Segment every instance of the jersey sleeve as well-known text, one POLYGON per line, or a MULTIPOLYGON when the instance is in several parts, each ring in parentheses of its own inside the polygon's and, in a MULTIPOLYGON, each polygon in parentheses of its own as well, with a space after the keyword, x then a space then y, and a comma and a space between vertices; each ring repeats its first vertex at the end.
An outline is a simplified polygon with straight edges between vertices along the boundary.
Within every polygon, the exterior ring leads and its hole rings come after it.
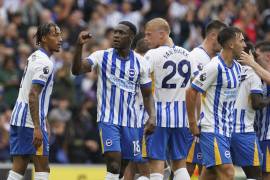
POLYGON ((219 67, 217 63, 213 62, 211 62, 207 64, 203 69, 195 78, 192 82, 191 85, 191 87, 200 92, 203 93, 214 83, 217 78, 218 72, 219 71, 218 68, 219 67))
POLYGON ((261 79, 259 77, 254 71, 251 75, 251 78, 249 79, 250 85, 250 93, 253 94, 263 94, 262 85, 261 79))
POLYGON ((141 60, 141 71, 140 82, 140 86, 144 88, 145 87, 151 87, 151 81, 152 83, 150 65, 148 61, 146 61, 143 57, 142 59, 144 60, 141 60))
POLYGON ((198 63, 196 59, 192 53, 190 53, 189 58, 189 59, 191 66, 191 79, 192 79, 196 78, 194 77, 199 74, 198 63))
POLYGON ((96 67, 100 61, 101 62, 102 62, 103 54, 104 56, 104 51, 95 51, 95 52, 91 54, 86 58, 89 64, 91 65, 92 69, 96 67))
POLYGON ((43 86, 45 86, 45 85, 53 71, 53 63, 52 63, 48 61, 43 61, 45 62, 35 62, 32 67, 32 74, 33 72, 32 80, 32 84, 39 84, 43 86))
POLYGON ((152 50, 151 50, 147 51, 148 52, 144 55, 144 59, 148 62, 151 74, 154 70, 154 57, 155 57, 152 50))

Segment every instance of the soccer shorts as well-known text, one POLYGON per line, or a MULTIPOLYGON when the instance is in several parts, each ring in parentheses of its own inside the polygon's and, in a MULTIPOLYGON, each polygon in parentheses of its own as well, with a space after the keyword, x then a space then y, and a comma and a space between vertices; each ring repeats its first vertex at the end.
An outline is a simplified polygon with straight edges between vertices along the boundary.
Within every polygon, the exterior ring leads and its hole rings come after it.
POLYGON ((219 165, 226 164, 232 164, 232 162, 230 150, 230 138, 224 136, 219 134, 206 132, 201 132, 200 137, 200 145, 202 153, 203 159, 203 165, 207 168, 219 165))
POLYGON ((33 143, 33 135, 34 129, 32 128, 16 126, 11 125, 10 132, 10 154, 13 155, 37 155, 48 156, 49 154, 49 146, 48 133, 44 130, 42 130, 43 137, 43 141, 41 146, 37 149, 33 146, 32 141, 33 143))
POLYGON ((187 138, 188 142, 188 154, 186 160, 187 163, 197 164, 202 165, 202 154, 199 142, 199 137, 194 137, 191 133, 190 131, 187 138))
POLYGON ((233 163, 238 166, 244 167, 245 166, 260 166, 262 161, 262 156, 261 149, 260 149, 256 134, 255 132, 251 132, 249 133, 233 133, 231 139, 231 152, 233 163))
POLYGON ((187 155, 187 151, 188 147, 187 144, 187 140, 188 128, 174 128, 156 127, 154 133, 150 135, 147 139, 147 154, 150 159, 163 160, 171 159, 172 160, 178 160, 185 159, 187 155))
POLYGON ((267 140, 263 141, 259 141, 262 153, 263 153, 263 159, 262 168, 262 172, 269 173, 270 173, 270 140, 267 140))
POLYGON ((132 161, 139 162, 142 160, 141 149, 139 134, 140 128, 134 128, 121 126, 99 122, 98 124, 101 141, 102 148, 102 152, 121 152, 123 160, 124 159, 130 160, 132 161))

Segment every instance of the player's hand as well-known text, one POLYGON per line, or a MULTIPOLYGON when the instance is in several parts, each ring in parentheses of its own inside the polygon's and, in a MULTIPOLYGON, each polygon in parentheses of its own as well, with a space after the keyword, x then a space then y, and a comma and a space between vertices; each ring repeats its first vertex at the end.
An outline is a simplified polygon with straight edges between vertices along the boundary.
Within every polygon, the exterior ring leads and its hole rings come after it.
POLYGON ((88 40, 92 38, 92 36, 90 32, 86 31, 82 31, 79 35, 78 39, 78 43, 81 45, 85 44, 88 40))
POLYGON ((197 124, 191 126, 190 124, 190 130, 193 135, 193 136, 197 136, 197 138, 200 134, 200 131, 197 125, 197 124))
POLYGON ((144 132, 144 133, 146 136, 152 134, 154 131, 156 126, 156 122, 155 118, 151 117, 150 117, 145 125, 144 132))
POLYGON ((251 66, 255 63, 256 63, 253 56, 251 52, 249 52, 249 54, 244 51, 242 51, 240 57, 238 61, 241 63, 245 65, 251 66))
POLYGON ((42 144, 43 140, 43 136, 40 128, 39 127, 35 127, 34 129, 33 142, 32 142, 35 147, 36 148, 40 147, 42 144))

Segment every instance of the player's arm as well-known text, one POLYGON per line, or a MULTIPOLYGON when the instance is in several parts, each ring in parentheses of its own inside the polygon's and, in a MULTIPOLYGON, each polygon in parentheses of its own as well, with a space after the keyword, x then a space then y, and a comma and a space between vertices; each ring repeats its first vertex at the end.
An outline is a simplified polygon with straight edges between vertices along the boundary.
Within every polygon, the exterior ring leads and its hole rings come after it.
POLYGON ((249 54, 245 53, 247 52, 242 51, 241 56, 239 60, 239 62, 240 62, 251 67, 252 67, 252 68, 261 79, 268 84, 270 84, 270 72, 269 72, 262 67, 256 62, 254 60, 253 56, 249 54))
POLYGON ((251 97, 251 101, 252 107, 254 110, 258 110, 263 108, 269 105, 270 103, 270 97, 266 98, 263 97, 262 94, 260 94, 254 93, 250 95, 251 97))
POLYGON ((210 62, 210 63, 206 65, 204 69, 198 74, 192 82, 190 87, 187 89, 186 94, 186 103, 190 128, 191 131, 194 136, 198 136, 200 132, 199 131, 197 124, 197 116, 199 116, 196 111, 197 103, 197 99, 200 94, 198 93, 206 93, 206 90, 213 84, 217 77, 218 71, 220 71, 218 65, 214 62, 210 62))
POLYGON ((43 140, 43 136, 41 131, 39 115, 39 96, 43 88, 44 87, 40 84, 32 84, 29 94, 29 105, 30 113, 34 126, 34 130, 33 145, 37 148, 41 145, 43 140))
POLYGON ((198 91, 191 87, 189 87, 186 91, 186 104, 188 116, 189 123, 190 129, 192 133, 194 136, 198 136, 199 134, 199 130, 197 125, 196 114, 195 110, 197 106, 197 101, 198 103, 197 97, 200 96, 200 95, 198 91))
POLYGON ((151 85, 146 87, 141 87, 141 91, 142 93, 144 106, 149 116, 149 118, 147 122, 146 121, 145 130, 145 134, 148 135, 153 133, 156 125, 156 121, 155 110, 154 100, 152 94, 152 90, 151 85))
POLYGON ((82 61, 82 50, 83 46, 91 37, 92 36, 88 33, 90 32, 82 31, 79 35, 77 44, 76 45, 73 60, 72 67, 71 69, 73 74, 76 75, 82 74, 88 72, 90 72, 92 68, 91 67, 91 63, 89 63, 87 59, 83 59, 82 61))

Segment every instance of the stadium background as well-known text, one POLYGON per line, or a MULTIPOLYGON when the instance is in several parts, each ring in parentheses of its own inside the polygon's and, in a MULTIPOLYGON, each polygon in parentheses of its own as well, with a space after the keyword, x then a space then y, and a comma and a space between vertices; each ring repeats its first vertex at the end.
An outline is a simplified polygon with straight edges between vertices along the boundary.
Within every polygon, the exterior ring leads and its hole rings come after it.
MULTIPOLYGON (((28 57, 37 47, 33 37, 39 24, 51 21, 55 22, 61 27, 63 34, 63 45, 60 53, 55 54, 56 68, 55 84, 52 96, 48 118, 51 127, 50 150, 50 160, 52 164, 51 180, 57 180, 59 173, 66 174, 66 178, 61 178, 69 180, 78 179, 91 179, 95 180, 102 179, 106 169, 100 152, 101 148, 96 125, 96 76, 95 72, 75 77, 70 72, 70 65, 77 36, 80 31, 85 29, 91 31, 93 38, 85 47, 83 51, 84 56, 100 49, 105 49, 111 47, 112 29, 120 20, 127 20, 133 22, 141 32, 146 21, 156 17, 162 17, 168 20, 172 28, 171 36, 176 44, 190 50, 200 44, 203 39, 203 29, 211 19, 218 19, 227 24, 236 26, 243 30, 247 39, 253 43, 263 40, 270 40, 270 0, 264 0, 98 0, 0 0, 0 166, 0 179, 6 175, 6 169, 10 168, 9 143, 8 135, 9 131, 9 121, 12 109, 16 100, 21 77, 28 57), (92 174, 88 177, 84 178, 84 173, 92 174), (82 177, 71 176, 82 173, 82 177)), ((241 171, 237 171, 240 178, 243 175, 241 171)))

